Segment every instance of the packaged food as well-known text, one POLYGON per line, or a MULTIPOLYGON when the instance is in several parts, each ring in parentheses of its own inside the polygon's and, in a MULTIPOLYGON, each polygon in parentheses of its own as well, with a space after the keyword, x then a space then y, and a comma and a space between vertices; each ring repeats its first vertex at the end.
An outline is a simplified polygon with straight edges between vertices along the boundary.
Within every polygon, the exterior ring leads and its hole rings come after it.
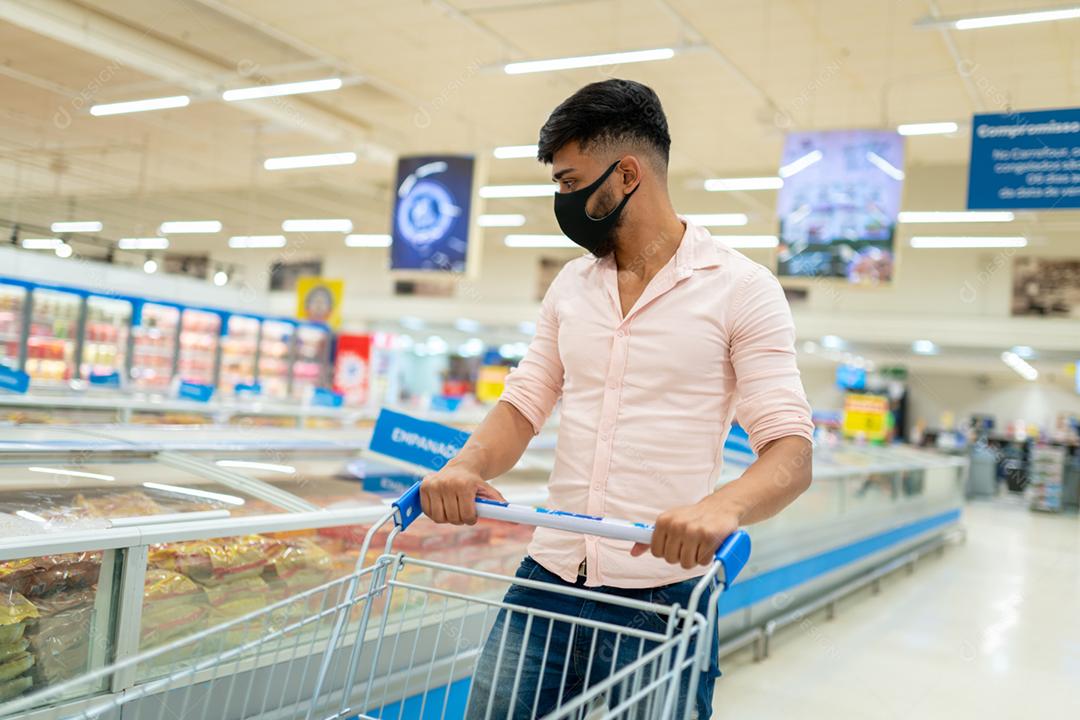
POLYGON ((258 536, 247 536, 206 541, 192 541, 152 546, 149 553, 149 565, 178 572, 205 586, 209 586, 250 576, 259 576, 277 550, 279 541, 258 536))
POLYGON ((205 627, 209 609, 206 605, 189 604, 180 606, 171 607, 168 612, 146 614, 145 608, 142 620, 141 635, 141 647, 145 649, 163 644, 184 635, 192 634, 205 627))
POLYGON ((226 583, 210 586, 205 589, 212 615, 218 619, 223 618, 234 618, 261 608, 267 604, 269 588, 266 582, 260 577, 245 577, 226 583))
MULTIPOLYGON (((37 618, 39 614, 37 608, 22 595, 14 590, 0 591, 0 627, 6 627, 24 624, 27 620, 37 618)), ((20 631, 17 637, 9 640, 0 637, 0 642, 12 642, 22 636, 20 631)))
POLYGON ((301 571, 310 576, 322 575, 328 578, 333 566, 331 555, 310 538, 293 538, 280 540, 277 550, 266 567, 265 575, 286 581, 301 571))
POLYGON ((0 663, 0 682, 11 680, 21 675, 34 666, 34 657, 28 652, 24 651, 6 659, 0 663))
POLYGON ((54 593, 86 589, 96 585, 100 571, 102 553, 98 552, 88 552, 41 556, 36 558, 0 563, 0 588, 7 588, 32 599, 53 595, 54 593))
POLYGON ((27 675, 5 682, 0 682, 0 702, 4 702, 20 695, 33 686, 33 680, 31 676, 27 675))
POLYGON ((0 644, 0 663, 4 662, 8 659, 23 652, 26 652, 29 646, 29 642, 25 638, 21 638, 15 642, 0 644))
POLYGON ((79 494, 75 498, 74 504, 85 514, 92 517, 112 518, 117 517, 134 517, 163 514, 168 511, 148 495, 140 491, 131 491, 124 493, 115 493, 111 492, 89 497, 79 494))

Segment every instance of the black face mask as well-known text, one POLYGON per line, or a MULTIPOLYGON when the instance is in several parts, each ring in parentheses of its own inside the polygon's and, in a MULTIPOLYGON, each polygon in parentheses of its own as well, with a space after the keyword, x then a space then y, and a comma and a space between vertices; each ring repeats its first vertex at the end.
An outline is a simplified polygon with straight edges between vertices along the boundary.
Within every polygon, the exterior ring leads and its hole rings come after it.
POLYGON ((628 193, 616 207, 600 218, 593 218, 587 213, 586 205, 589 199, 600 187, 617 167, 620 161, 616 161, 594 182, 585 188, 567 193, 555 193, 554 198, 554 212, 560 228, 567 237, 597 257, 602 257, 614 251, 615 230, 619 222, 621 212, 637 188, 628 193))

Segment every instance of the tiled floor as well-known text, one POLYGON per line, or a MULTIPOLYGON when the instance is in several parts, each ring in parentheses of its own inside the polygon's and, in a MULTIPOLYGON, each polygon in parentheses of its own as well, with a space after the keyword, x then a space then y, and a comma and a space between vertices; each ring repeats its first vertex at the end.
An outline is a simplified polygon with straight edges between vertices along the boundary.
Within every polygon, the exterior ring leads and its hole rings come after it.
POLYGON ((967 544, 949 546, 943 557, 932 555, 920 562, 914 576, 900 572, 885 580, 880 596, 863 592, 841 604, 836 619, 828 622, 822 613, 804 625, 787 628, 775 640, 771 658, 755 665, 746 653, 724 661, 726 675, 717 683, 714 719, 799 720, 854 718, 873 720, 959 720, 1080 718, 1080 519, 1075 515, 1054 516, 1032 513, 1016 501, 998 500, 969 505, 966 509, 967 544))

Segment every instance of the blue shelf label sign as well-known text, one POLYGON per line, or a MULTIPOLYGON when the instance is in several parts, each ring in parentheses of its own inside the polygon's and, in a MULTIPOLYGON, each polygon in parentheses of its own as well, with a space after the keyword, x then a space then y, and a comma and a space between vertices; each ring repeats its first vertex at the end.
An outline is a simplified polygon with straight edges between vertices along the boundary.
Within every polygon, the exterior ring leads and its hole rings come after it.
POLYGON ((1054 110, 975 115, 973 121, 968 198, 968 208, 973 210, 1044 209, 1080 209, 1080 108, 1054 110))
POLYGON ((90 385, 101 387, 118 388, 120 385, 120 374, 116 371, 106 373, 90 373, 88 377, 88 381, 90 385))
POLYGON ((234 387, 234 393, 239 396, 247 395, 248 396, 256 396, 261 394, 261 384, 257 383, 236 383, 234 387))
POLYGON ((314 388, 311 400, 311 404, 315 406, 335 408, 342 407, 344 399, 342 394, 326 388, 314 388))
POLYGON ((180 382, 178 390, 178 398, 204 403, 209 402, 214 392, 214 386, 189 382, 180 382))
POLYGON ((423 420, 382 408, 377 419, 369 446, 370 451, 420 466, 436 470, 441 468, 460 451, 469 437, 469 433, 443 424, 423 420))
POLYGON ((0 364, 0 390, 21 394, 25 394, 29 387, 30 376, 24 371, 13 369, 0 364))

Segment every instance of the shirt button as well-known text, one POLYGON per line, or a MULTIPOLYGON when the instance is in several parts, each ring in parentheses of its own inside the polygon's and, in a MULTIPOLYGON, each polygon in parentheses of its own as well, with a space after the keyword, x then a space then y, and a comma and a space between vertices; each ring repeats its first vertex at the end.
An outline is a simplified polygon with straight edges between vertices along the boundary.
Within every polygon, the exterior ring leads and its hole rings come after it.
POLYGON ((599 491, 601 490, 601 486, 598 484, 596 485, 594 485, 593 488, 595 491, 599 491))
POLYGON ((626 332, 622 329, 619 329, 616 334, 620 338, 621 338, 625 337, 626 332))

